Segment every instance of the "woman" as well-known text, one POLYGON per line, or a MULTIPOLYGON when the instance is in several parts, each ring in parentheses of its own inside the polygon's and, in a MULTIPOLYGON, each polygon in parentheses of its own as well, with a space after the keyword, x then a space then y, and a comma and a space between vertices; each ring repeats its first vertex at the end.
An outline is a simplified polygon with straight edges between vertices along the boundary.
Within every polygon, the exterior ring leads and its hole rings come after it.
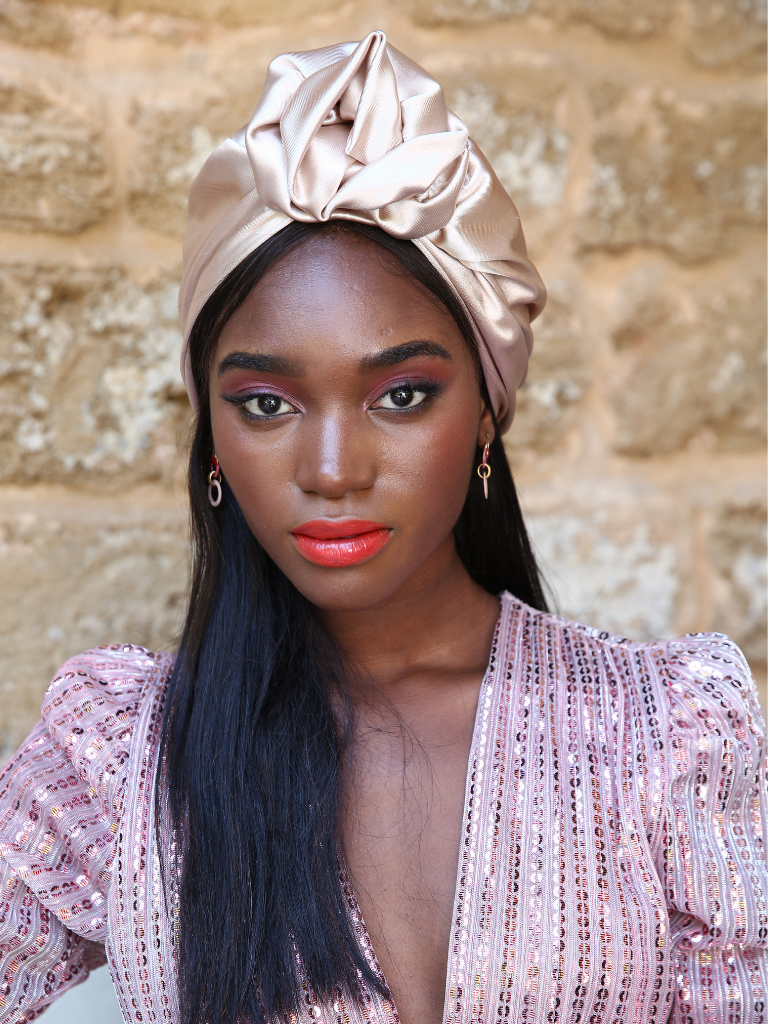
POLYGON ((45 695, 42 721, 4 772, 0 801, 2 1022, 30 1021, 55 998, 107 959, 126 1020, 229 1024, 278 1020, 426 1024, 510 1021, 765 1021, 768 983, 764 733, 752 679, 740 651, 720 634, 636 644, 548 614, 500 438, 511 422, 544 289, 526 253, 515 208, 430 77, 374 32, 362 42, 277 58, 250 125, 211 156, 191 189, 180 307, 185 340, 182 369, 197 416, 189 473, 194 555, 189 609, 177 658, 130 647, 96 649, 66 663, 45 695))

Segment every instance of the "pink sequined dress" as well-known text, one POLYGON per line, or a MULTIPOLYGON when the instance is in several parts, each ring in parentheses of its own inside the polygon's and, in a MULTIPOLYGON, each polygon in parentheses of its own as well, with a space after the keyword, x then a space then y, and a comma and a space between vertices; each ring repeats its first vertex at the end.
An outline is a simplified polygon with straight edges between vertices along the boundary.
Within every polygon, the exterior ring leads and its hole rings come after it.
MULTIPOLYGON (((738 647, 721 635, 703 634, 672 641, 633 642, 535 611, 506 594, 480 696, 469 761, 443 1024, 690 1021, 699 1024, 756 1024, 768 1018, 768 891, 764 728, 750 672, 738 647)), ((153 790, 159 728, 172 657, 128 646, 95 649, 69 661, 52 682, 42 707, 42 720, 0 777, 0 1020, 5 1024, 29 1021, 95 967, 107 961, 125 1018, 131 1024, 178 1021, 173 918, 160 887, 153 790)), ((319 1006, 309 988, 296 1021, 396 1024, 397 1009, 373 992, 353 1007, 342 998, 319 1006)), ((365 952, 379 969, 350 885, 349 907, 365 952)))

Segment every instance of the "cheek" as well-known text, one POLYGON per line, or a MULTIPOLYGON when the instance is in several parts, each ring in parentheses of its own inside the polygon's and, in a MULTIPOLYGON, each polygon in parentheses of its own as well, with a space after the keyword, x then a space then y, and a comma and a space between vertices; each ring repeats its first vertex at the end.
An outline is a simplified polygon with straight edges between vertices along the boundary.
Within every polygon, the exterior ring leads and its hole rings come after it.
POLYGON ((222 468, 244 515, 259 539, 263 539, 263 534, 282 527, 286 506, 290 496, 290 484, 286 469, 274 453, 253 453, 247 451, 233 461, 228 473, 223 462, 222 468))
POLYGON ((264 534, 270 532, 270 524, 276 528, 282 519, 280 510, 285 504, 290 485, 289 467, 284 465, 285 455, 280 446, 270 442, 269 438, 259 440, 239 419, 232 409, 227 408, 217 414, 212 408, 212 427, 216 451, 224 476, 253 532, 262 542, 266 539, 264 534))
POLYGON ((457 416, 439 424, 439 429, 427 433, 415 447, 408 447, 405 453, 399 453, 403 463, 400 468, 407 482, 403 488, 402 501, 409 507, 411 524, 416 526, 423 539, 431 541, 427 546, 437 543, 453 528, 464 504, 473 469, 473 462, 476 450, 476 427, 472 425, 471 416, 457 416))

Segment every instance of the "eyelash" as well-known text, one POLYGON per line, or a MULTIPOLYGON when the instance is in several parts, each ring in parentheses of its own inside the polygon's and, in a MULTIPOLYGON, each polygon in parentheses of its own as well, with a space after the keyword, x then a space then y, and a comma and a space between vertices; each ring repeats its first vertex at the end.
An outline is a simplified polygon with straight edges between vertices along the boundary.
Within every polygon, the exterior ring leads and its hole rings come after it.
POLYGON ((400 389, 409 389, 427 396, 414 407, 399 410, 387 409, 374 411, 397 411, 401 413, 413 413, 420 410, 443 390, 443 385, 436 381, 422 378, 420 379, 405 379, 388 384, 385 390, 380 393, 369 408, 373 408, 387 395, 400 389))
POLYGON ((263 422, 280 418, 293 413, 257 414, 245 408, 246 404, 255 401, 261 397, 276 398, 294 407, 294 411, 298 411, 292 401, 285 395, 275 390, 264 389, 242 395, 224 396, 224 400, 235 406, 240 408, 244 417, 253 422, 263 422))
MULTIPOLYGON (((440 394, 443 389, 443 385, 437 381, 421 378, 419 379, 405 379, 391 383, 374 400, 368 408, 377 411, 397 411, 401 413, 412 413, 423 408, 430 400, 440 394), (424 399, 415 406, 399 410, 389 409, 375 409, 376 403, 380 402, 385 396, 397 390, 406 388, 425 395, 424 399)), ((245 408, 246 404, 256 400, 261 397, 272 397, 288 404, 294 405, 288 397, 275 390, 266 389, 241 395, 223 396, 226 401, 240 408, 244 416, 252 422, 274 420, 290 414, 286 413, 264 414, 258 415, 245 408)))

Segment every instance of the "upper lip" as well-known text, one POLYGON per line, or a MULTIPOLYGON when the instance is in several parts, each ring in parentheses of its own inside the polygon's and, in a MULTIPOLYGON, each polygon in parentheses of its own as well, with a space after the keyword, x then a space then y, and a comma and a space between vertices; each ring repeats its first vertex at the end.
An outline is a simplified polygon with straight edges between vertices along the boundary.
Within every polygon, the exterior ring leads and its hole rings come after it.
POLYGON ((303 524, 293 529, 291 533, 298 534, 321 540, 344 539, 379 530, 388 529, 386 525, 380 523, 358 519, 333 520, 317 519, 303 524))

